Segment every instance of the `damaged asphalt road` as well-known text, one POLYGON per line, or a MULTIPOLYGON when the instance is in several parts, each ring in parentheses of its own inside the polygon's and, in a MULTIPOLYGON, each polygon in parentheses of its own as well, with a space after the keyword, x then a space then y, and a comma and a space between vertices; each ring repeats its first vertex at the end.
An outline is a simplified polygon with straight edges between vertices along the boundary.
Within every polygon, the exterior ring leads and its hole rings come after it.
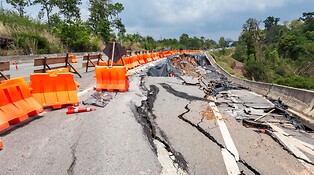
MULTIPOLYGON (((124 93, 96 92, 92 90, 93 80, 91 80, 92 72, 84 74, 82 79, 77 79, 78 82, 83 81, 86 86, 80 87, 79 99, 86 105, 97 108, 96 111, 71 115, 65 115, 66 109, 48 111, 40 118, 14 130, 9 134, 0 135, 5 144, 5 149, 0 152, 0 174, 114 174, 152 174, 156 175, 177 174, 218 174, 311 174, 310 169, 280 143, 265 133, 279 130, 276 126, 264 133, 251 125, 244 127, 242 121, 247 120, 265 124, 270 122, 283 129, 286 135, 291 135, 295 139, 312 144, 313 136, 311 132, 297 128, 294 122, 282 115, 275 105, 266 99, 235 84, 228 82, 215 71, 201 55, 193 59, 185 54, 184 58, 174 57, 166 60, 166 67, 161 60, 156 68, 154 63, 148 63, 155 71, 147 76, 147 68, 139 68, 130 71, 130 89, 124 93), (232 140, 226 140, 225 133, 221 132, 224 123, 232 140), (234 143, 234 147, 230 147, 230 143, 234 143), (218 109, 212 108, 213 103, 218 109), (216 113, 221 114, 220 120, 216 113)), ((314 160, 310 149, 306 154, 310 160, 314 160)), ((274 135, 279 138, 285 137, 280 135, 274 135)))

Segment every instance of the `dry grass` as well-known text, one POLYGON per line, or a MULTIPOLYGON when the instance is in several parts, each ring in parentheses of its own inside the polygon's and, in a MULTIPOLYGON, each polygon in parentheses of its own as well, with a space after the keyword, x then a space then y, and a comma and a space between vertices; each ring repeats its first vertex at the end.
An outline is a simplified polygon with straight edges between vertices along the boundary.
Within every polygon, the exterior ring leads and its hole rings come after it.
POLYGON ((10 37, 11 36, 10 29, 9 31, 8 27, 6 27, 1 21, 0 23, 0 36, 3 37, 10 37))

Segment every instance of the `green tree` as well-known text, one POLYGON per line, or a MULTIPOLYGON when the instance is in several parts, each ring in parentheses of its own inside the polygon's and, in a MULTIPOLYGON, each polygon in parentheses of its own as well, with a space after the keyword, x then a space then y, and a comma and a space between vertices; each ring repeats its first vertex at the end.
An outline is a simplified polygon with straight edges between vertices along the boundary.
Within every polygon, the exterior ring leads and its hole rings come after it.
POLYGON ((60 9, 60 13, 64 16, 66 22, 69 22, 70 25, 72 23, 69 21, 79 21, 80 19, 80 8, 78 6, 82 4, 81 0, 56 0, 57 7, 60 9))
POLYGON ((303 21, 304 21, 304 31, 314 31, 314 12, 306 12, 308 13, 303 13, 303 16, 299 19, 303 21))
POLYGON ((75 21, 77 22, 71 21, 67 21, 69 22, 63 22, 59 24, 58 25, 58 26, 54 28, 54 33, 56 33, 61 39, 63 43, 67 46, 70 51, 80 52, 87 51, 94 51, 98 50, 98 43, 92 42, 91 40, 90 29, 82 22, 84 21, 75 21))
POLYGON ((188 34, 185 34, 185 33, 181 35, 179 39, 180 44, 182 45, 183 49, 189 49, 189 39, 190 39, 188 34))
POLYGON ((227 45, 226 41, 224 37, 220 37, 218 44, 218 47, 223 48, 227 46, 227 45))
POLYGON ((249 18, 243 26, 243 30, 240 37, 240 40, 246 44, 247 50, 247 59, 249 59, 252 55, 255 60, 262 60, 261 55, 261 42, 262 40, 261 31, 259 28, 259 26, 260 22, 255 19, 251 18, 249 18))
POLYGON ((25 14, 25 7, 26 7, 30 5, 30 1, 28 0, 6 0, 7 3, 13 6, 13 8, 15 8, 18 12, 21 17, 23 17, 25 14))
POLYGON ((278 39, 280 36, 280 28, 278 24, 278 23, 280 20, 280 18, 276 18, 272 16, 270 16, 266 18, 267 19, 262 22, 264 22, 265 30, 266 35, 264 41, 267 44, 276 43, 278 39))
POLYGON ((91 29, 93 33, 100 36, 105 42, 109 42, 114 36, 112 33, 113 31, 113 27, 117 29, 118 29, 118 34, 121 38, 122 37, 126 31, 124 25, 121 20, 122 19, 118 17, 118 14, 122 12, 124 9, 123 5, 120 3, 111 4, 109 0, 90 0, 90 5, 89 9, 90 11, 90 15, 88 20, 88 24, 91 29))
POLYGON ((57 4, 57 0, 36 0, 32 3, 36 4, 40 4, 41 6, 41 12, 44 12, 46 14, 47 20, 49 27, 51 27, 51 19, 50 21, 52 11, 53 9, 57 4))

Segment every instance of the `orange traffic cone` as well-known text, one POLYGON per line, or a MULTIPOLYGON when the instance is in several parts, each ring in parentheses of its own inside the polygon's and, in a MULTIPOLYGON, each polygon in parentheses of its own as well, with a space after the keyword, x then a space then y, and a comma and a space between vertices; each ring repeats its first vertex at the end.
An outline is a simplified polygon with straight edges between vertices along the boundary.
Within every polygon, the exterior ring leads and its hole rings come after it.
POLYGON ((81 108, 70 106, 68 108, 68 112, 67 110, 66 114, 71 114, 85 112, 95 111, 97 109, 93 108, 81 108))
POLYGON ((18 65, 16 59, 14 57, 14 62, 16 69, 17 71, 18 69, 18 65))

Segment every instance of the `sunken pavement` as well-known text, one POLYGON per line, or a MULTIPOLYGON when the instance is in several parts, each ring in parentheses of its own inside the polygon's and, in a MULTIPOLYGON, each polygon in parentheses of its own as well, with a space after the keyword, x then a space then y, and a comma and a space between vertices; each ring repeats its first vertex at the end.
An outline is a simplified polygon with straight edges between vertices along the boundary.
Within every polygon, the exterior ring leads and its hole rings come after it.
POLYGON ((314 145, 313 132, 295 117, 287 112, 287 106, 278 99, 270 100, 248 89, 229 81, 211 65, 206 56, 202 54, 183 55, 176 55, 141 66, 129 71, 130 89, 126 92, 95 92, 93 88, 95 81, 92 77, 94 72, 83 73, 83 78, 76 80, 81 84, 78 95, 82 105, 96 108, 96 111, 71 115, 65 115, 66 109, 47 111, 28 123, 15 128, 1 135, 2 140, 6 142, 5 149, 0 152, 0 174, 108 174, 112 175, 129 174, 195 174, 200 175, 215 174, 219 175, 226 174, 314 174, 314 145))

